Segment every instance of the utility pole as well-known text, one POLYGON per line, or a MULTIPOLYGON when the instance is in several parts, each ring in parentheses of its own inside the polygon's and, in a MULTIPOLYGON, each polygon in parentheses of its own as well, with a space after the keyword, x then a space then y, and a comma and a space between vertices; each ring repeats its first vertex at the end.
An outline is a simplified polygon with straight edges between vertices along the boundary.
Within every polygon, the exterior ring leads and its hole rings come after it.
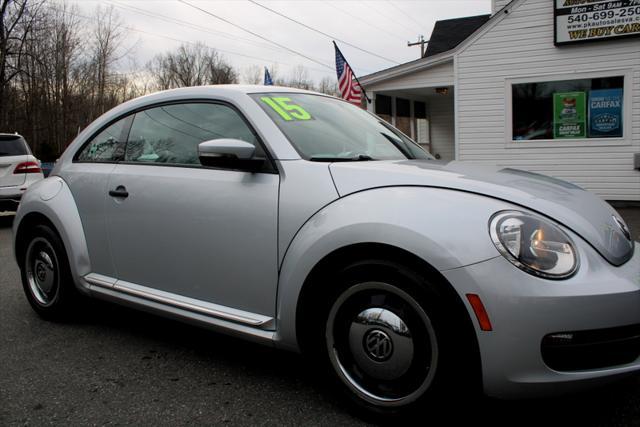
POLYGON ((425 45, 429 43, 429 40, 424 40, 424 36, 420 34, 418 42, 417 40, 417 42, 410 43, 412 42, 407 42, 407 46, 409 47, 419 45, 421 46, 421 58, 424 57, 425 51, 425 45))

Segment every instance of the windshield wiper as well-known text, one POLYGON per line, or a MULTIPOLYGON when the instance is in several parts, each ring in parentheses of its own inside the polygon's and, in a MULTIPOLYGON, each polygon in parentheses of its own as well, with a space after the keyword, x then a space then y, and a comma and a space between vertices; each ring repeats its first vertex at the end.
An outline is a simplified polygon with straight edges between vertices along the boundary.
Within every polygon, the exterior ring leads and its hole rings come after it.
POLYGON ((354 157, 341 157, 319 156, 314 156, 310 157, 309 161, 324 162, 341 162, 364 161, 372 161, 376 159, 364 154, 359 155, 354 157))

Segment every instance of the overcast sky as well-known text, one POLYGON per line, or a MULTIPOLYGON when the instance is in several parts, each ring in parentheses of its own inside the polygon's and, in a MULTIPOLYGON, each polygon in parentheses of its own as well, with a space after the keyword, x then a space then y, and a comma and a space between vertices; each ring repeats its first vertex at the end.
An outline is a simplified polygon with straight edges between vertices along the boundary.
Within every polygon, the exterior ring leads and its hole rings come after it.
MULTIPOLYGON (((114 5, 124 25, 129 28, 125 44, 135 62, 128 59, 121 62, 119 66, 124 72, 143 66, 155 55, 177 47, 181 40, 191 42, 200 41, 217 50, 240 71, 254 64, 260 66, 277 64, 280 75, 286 76, 295 65, 302 64, 308 69, 311 78, 317 81, 324 76, 335 76, 334 50, 330 38, 303 27, 246 0, 184 0, 194 5, 329 66, 329 68, 294 54, 176 0, 70 0, 78 5, 80 14, 91 16, 96 7, 114 5), (192 24, 172 22, 172 18, 192 24)), ((407 47, 407 40, 415 41, 421 33, 427 40, 437 20, 490 13, 491 0, 381 0, 367 1, 353 0, 331 1, 255 1, 302 23, 380 56, 380 58, 342 43, 338 43, 347 60, 359 76, 419 58, 419 46, 407 47)))

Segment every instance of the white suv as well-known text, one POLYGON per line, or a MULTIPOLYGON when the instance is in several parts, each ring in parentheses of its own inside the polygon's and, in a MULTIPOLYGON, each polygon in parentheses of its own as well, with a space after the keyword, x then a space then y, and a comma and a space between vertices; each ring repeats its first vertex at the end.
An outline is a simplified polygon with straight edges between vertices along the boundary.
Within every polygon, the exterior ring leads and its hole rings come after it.
POLYGON ((7 210, 15 210, 23 194, 30 185, 40 180, 44 179, 39 160, 33 156, 25 140, 21 135, 13 134, 0 133, 0 212, 7 210))

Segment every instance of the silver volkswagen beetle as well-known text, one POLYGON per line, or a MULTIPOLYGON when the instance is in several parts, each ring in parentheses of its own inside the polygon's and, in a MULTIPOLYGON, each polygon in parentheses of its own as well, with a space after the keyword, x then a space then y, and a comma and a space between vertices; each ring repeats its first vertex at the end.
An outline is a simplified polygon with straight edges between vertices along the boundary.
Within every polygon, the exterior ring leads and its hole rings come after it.
POLYGON ((27 298, 36 312, 47 319, 68 316, 87 296, 117 302, 284 349, 303 352, 330 371, 333 383, 362 408, 378 413, 395 413, 414 408, 443 394, 481 386, 486 394, 501 397, 528 396, 578 388, 640 370, 640 258, 624 220, 600 198, 570 183, 526 171, 460 162, 438 162, 402 133, 376 117, 339 99, 311 92, 270 86, 212 86, 166 91, 129 101, 106 113, 80 133, 60 159, 50 177, 28 188, 14 222, 15 252, 27 298))

